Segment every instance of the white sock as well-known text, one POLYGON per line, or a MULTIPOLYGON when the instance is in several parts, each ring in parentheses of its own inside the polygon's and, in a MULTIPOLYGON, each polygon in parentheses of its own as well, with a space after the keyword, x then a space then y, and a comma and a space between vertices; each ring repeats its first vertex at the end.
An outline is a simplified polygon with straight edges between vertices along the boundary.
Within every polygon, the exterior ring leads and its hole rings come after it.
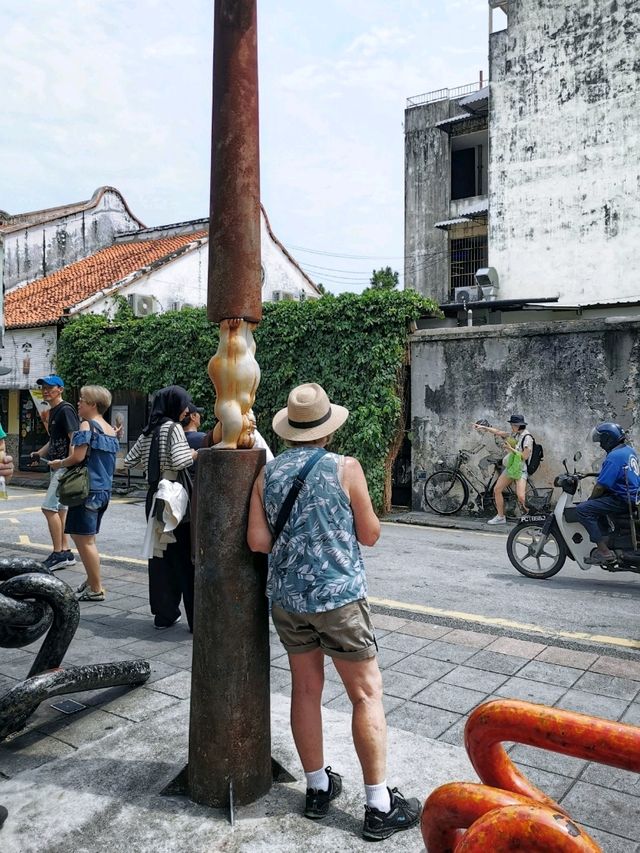
POLYGON ((329 791, 330 782, 329 777, 324 767, 315 771, 307 773, 305 772, 307 787, 322 791, 329 791))
POLYGON ((389 791, 385 780, 377 785, 365 785, 366 804, 371 808, 374 808, 382 812, 386 813, 390 811, 391 805, 389 791))

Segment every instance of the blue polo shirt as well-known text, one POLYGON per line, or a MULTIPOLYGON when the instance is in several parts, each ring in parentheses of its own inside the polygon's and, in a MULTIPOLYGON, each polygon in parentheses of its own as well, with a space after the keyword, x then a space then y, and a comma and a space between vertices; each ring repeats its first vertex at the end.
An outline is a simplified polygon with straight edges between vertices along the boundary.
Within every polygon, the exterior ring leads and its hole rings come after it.
POLYGON ((634 448, 628 445, 620 445, 607 454, 596 482, 605 487, 614 494, 626 500, 629 495, 632 501, 637 502, 640 488, 640 464, 634 448))

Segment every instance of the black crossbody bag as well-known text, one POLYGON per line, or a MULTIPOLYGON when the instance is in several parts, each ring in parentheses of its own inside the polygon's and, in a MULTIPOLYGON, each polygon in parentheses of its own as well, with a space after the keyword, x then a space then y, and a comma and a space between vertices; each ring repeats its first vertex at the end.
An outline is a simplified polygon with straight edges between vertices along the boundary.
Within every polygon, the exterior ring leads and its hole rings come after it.
POLYGON ((273 532, 274 543, 278 538, 287 522, 293 507, 307 476, 315 465, 326 452, 323 448, 319 448, 307 461, 301 470, 295 478, 290 490, 282 505, 277 517, 273 532))

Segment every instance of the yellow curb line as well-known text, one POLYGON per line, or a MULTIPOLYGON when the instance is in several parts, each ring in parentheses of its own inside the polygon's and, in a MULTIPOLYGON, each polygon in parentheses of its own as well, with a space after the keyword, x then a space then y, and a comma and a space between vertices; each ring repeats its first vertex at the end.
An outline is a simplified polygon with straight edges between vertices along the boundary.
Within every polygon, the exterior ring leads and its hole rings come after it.
POLYGON ((449 618, 501 628, 506 628, 521 631, 527 633, 534 633, 553 638, 558 638, 574 640, 585 640, 601 644, 614 645, 632 649, 640 649, 640 641, 603 635, 564 631, 551 629, 531 624, 522 623, 497 617, 488 617, 462 612, 446 610, 392 600, 370 597, 369 602, 375 605, 427 615, 449 618))
MULTIPOLYGON (((113 556, 100 553, 100 558, 106 560, 138 565, 147 566, 148 561, 130 557, 113 556)), ((17 544, 27 546, 38 550, 51 551, 51 545, 40 544, 31 542, 28 535, 23 534, 19 536, 19 540, 17 544)))

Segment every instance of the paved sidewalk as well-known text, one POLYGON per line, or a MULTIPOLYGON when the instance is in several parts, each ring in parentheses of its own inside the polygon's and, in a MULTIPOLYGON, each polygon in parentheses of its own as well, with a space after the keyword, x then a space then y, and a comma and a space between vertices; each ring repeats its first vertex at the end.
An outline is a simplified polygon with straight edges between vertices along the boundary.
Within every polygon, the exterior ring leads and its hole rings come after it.
MULTIPOLYGON (((334 816, 318 826, 299 817, 305 785, 288 731, 287 709, 290 681, 286 654, 272 633, 272 733, 275 757, 297 778, 295 783, 275 786, 268 797, 238 813, 234 831, 221 813, 199 807, 183 799, 159 798, 158 793, 185 763, 192 640, 184 621, 165 632, 154 631, 148 609, 146 571, 141 565, 104 563, 106 602, 81 604, 82 621, 64 661, 75 664, 145 657, 152 665, 151 681, 143 687, 90 692, 72 697, 89 707, 74 715, 63 715, 45 700, 24 731, 0 744, 0 799, 11 811, 0 837, 2 853, 56 853, 64 851, 172 851, 361 850, 362 795, 356 759, 350 744, 350 706, 332 665, 328 662, 325 695, 328 761, 345 776, 345 794, 334 816)), ((640 661, 634 653, 609 653, 603 648, 486 633, 425 620, 413 613, 378 611, 374 613, 384 678, 391 749, 389 781, 408 794, 424 796, 442 782, 476 779, 462 746, 463 726, 470 711, 481 702, 494 697, 515 697, 640 725, 640 661)), ((640 853, 640 776, 526 747, 515 745, 510 752, 528 777, 563 805, 609 853, 640 853)), ((25 675, 41 640, 28 649, 0 649, 0 694, 25 675)), ((397 835, 384 846, 388 850, 422 850, 419 831, 397 835)), ((85 577, 81 565, 57 574, 73 586, 85 577)), ((0 547, 2 557, 26 551, 0 547)))

